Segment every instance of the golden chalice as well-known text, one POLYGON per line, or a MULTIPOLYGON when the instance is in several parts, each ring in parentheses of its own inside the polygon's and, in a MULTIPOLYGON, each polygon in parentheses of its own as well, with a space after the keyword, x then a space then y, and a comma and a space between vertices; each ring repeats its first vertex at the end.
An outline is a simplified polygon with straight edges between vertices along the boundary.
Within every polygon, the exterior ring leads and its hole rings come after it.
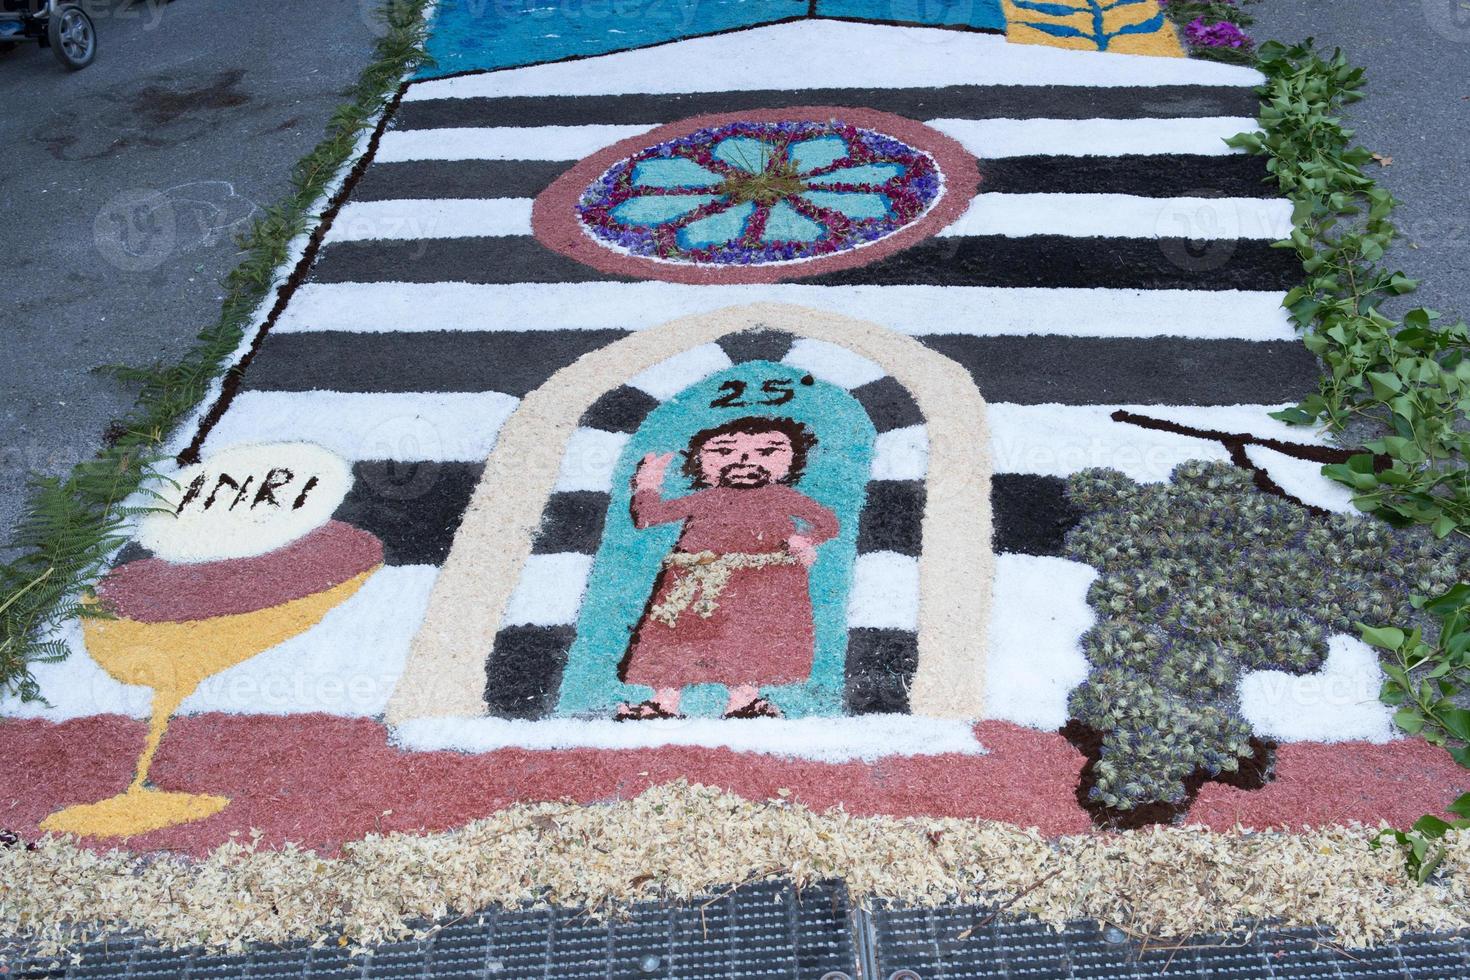
MULTIPOLYGON (((332 522, 285 549, 255 558, 190 567, 149 559, 135 565, 153 564, 124 576, 134 565, 124 565, 111 576, 131 601, 119 603, 118 618, 83 620, 87 652, 110 675, 121 683, 149 687, 154 691, 147 739, 132 781, 123 793, 95 803, 73 805, 52 814, 39 823, 42 831, 104 837, 128 836, 207 818, 231 802, 224 796, 161 790, 148 785, 149 770, 173 713, 206 679, 312 628, 331 610, 351 597, 381 564, 381 544, 371 534, 345 524, 332 522), (281 579, 293 567, 311 567, 311 580, 295 583, 281 579), (248 608, 214 615, 188 615, 191 603, 203 611, 248 608), (197 596, 177 595, 177 585, 194 584, 197 596), (319 553, 325 548, 334 560, 324 573, 319 553), (162 593, 140 600, 139 590, 162 593), (146 615, 132 615, 130 607, 145 609, 146 615)), ((98 594, 108 602, 108 584, 105 580, 98 594)))

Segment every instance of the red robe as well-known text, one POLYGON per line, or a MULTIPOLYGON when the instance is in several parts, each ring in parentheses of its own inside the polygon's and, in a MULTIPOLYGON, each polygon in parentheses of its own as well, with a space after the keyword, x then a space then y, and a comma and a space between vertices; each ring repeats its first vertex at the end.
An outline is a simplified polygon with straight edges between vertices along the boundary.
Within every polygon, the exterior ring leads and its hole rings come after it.
MULTIPOLYGON (((685 569, 664 565, 655 582, 652 598, 636 629, 619 675, 624 681, 663 690, 695 684, 768 685, 804 682, 809 678, 813 664, 814 628, 807 567, 799 563, 735 569, 717 599, 716 609, 705 619, 692 607, 681 610, 673 627, 649 615, 664 600, 685 569)), ((799 533, 816 545, 837 535, 839 522, 830 510, 789 486, 774 483, 757 489, 712 488, 666 501, 655 491, 635 490, 630 508, 637 529, 681 520, 685 523, 674 553, 785 553, 789 536, 799 533)))

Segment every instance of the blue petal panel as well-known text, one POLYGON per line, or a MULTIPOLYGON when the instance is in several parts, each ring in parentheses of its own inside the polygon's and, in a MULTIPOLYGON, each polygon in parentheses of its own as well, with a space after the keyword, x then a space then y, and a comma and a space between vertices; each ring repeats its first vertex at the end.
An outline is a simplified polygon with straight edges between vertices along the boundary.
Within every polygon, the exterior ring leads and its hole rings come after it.
POLYGON ((800 173, 806 173, 812 170, 827 166, 847 156, 848 150, 845 140, 838 136, 832 135, 803 141, 793 144, 788 151, 788 157, 800 173))
POLYGON ((761 236, 762 241, 790 241, 809 242, 817 240, 822 234, 824 230, 820 224, 805 217, 784 201, 779 201, 772 207, 761 236))
POLYGON ((865 184, 880 185, 895 177, 903 174, 907 169, 904 165, 895 163, 879 163, 843 168, 828 173, 807 178, 805 182, 814 187, 840 183, 849 184, 865 184))
POLYGON ((721 176, 691 160, 679 157, 643 160, 634 166, 632 181, 633 185, 663 188, 702 188, 716 186, 723 180, 721 176))
POLYGON ((712 155, 718 160, 751 173, 762 173, 777 153, 776 145, 748 137, 732 137, 722 141, 713 148, 712 155))
POLYGON ((682 228, 676 236, 681 247, 693 249, 723 244, 738 238, 743 234, 747 223, 755 208, 754 202, 747 202, 697 220, 682 228))
POLYGON ((840 211, 848 217, 857 220, 880 218, 886 216, 890 209, 889 201, 886 195, 876 193, 808 191, 800 195, 817 207, 840 211))
POLYGON ((612 209, 610 213, 615 220, 626 225, 642 225, 649 226, 663 224, 681 217, 705 204, 718 199, 719 195, 707 194, 686 195, 647 195, 630 198, 612 209))

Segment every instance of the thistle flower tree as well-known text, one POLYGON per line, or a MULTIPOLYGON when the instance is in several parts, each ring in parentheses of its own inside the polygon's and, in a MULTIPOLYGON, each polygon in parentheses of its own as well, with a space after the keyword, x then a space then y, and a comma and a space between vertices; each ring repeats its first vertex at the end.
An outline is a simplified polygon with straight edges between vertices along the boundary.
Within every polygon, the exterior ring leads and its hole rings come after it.
POLYGON ((1438 595, 1453 586, 1470 550, 1457 540, 1437 540, 1425 531, 1399 532, 1376 520, 1346 514, 1315 515, 1291 499, 1260 493, 1248 472, 1223 463, 1191 462, 1177 467, 1168 483, 1139 484, 1117 471, 1094 468, 1071 477, 1067 495, 1085 514, 1066 540, 1069 557, 1095 566, 1100 572, 1087 597, 1099 618, 1082 642, 1092 671, 1070 698, 1071 715, 1101 738, 1101 749, 1088 774, 1090 804, 1119 816, 1148 804, 1186 804, 1192 780, 1229 776, 1253 753, 1251 727, 1240 711, 1236 685, 1245 672, 1265 669, 1305 675, 1321 667, 1332 634, 1358 635, 1358 623, 1414 623, 1432 632, 1434 624, 1410 602, 1411 595, 1438 595))

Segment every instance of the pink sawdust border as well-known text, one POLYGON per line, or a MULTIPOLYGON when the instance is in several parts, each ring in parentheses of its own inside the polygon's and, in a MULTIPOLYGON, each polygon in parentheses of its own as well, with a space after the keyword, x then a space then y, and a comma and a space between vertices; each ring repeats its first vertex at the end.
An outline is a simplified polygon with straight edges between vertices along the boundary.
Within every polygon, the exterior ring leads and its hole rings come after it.
MULTIPOLYGON (((198 855, 257 830, 266 849, 292 842, 327 853, 368 834, 395 831, 417 833, 449 830, 517 803, 560 800, 595 803, 631 798, 649 787, 680 779, 718 786, 755 800, 782 798, 820 811, 839 806, 853 815, 983 818, 1039 828, 1046 836, 1090 831, 1093 823, 1075 795, 1085 758, 1062 735, 990 720, 974 726, 986 755, 895 756, 833 764, 690 746, 632 750, 500 750, 478 754, 403 751, 391 745, 386 727, 371 719, 312 714, 289 716, 209 714, 174 718, 152 771, 159 789, 225 794, 231 805, 206 820, 131 838, 88 841, 97 849, 168 850, 198 855)), ((1353 823, 1406 825, 1470 789, 1470 777, 1442 750, 1415 738, 1380 744, 1299 742, 1279 746, 1274 780, 1253 791, 1207 782, 1184 819, 1217 830, 1353 823)), ((32 841, 44 816, 67 805, 97 801, 127 788, 147 724, 112 714, 59 722, 7 719, 2 723, 7 763, 0 770, 0 826, 32 841)))

